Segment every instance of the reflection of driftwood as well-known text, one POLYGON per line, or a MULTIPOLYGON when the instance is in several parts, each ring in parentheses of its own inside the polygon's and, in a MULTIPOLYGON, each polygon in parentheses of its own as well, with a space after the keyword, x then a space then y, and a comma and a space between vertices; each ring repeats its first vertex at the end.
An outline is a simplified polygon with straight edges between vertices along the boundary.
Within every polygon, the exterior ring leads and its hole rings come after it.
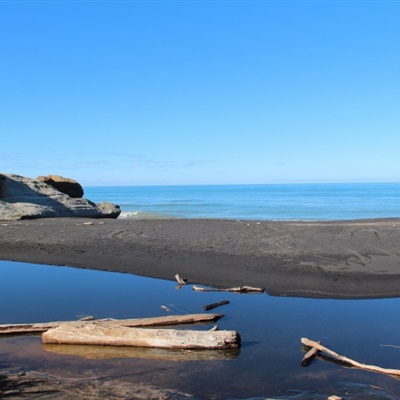
POLYGON ((183 279, 178 273, 177 275, 176 273, 175 278, 177 281, 179 285, 186 285, 187 281, 187 279, 183 279))
POLYGON ((194 284, 193 289, 193 290, 201 292, 216 292, 214 291, 221 292, 225 292, 246 293, 263 293, 265 289, 248 286, 236 287, 235 287, 223 289, 209 288, 205 288, 195 285, 194 284))
MULTIPOLYGON (((108 325, 117 325, 131 327, 162 326, 170 325, 189 324, 200 322, 213 322, 224 316, 220 314, 187 314, 185 315, 174 315, 168 316, 147 318, 127 319, 116 320, 114 319, 106 319, 96 320, 99 322, 107 322, 108 325)), ((41 323, 27 324, 20 324, 0 325, 0 334, 30 334, 41 333, 58 326, 62 324, 81 324, 83 321, 60 321, 56 322, 41 323)))
POLYGON ((349 358, 341 355, 323 346, 318 342, 313 341, 306 338, 302 338, 301 341, 304 345, 315 348, 318 350, 323 352, 336 359, 349 364, 358 368, 369 371, 398 376, 400 376, 400 370, 396 369, 387 369, 372 365, 363 364, 349 358))
POLYGON ((221 306, 226 305, 230 303, 228 300, 224 300, 219 302, 209 304, 204 306, 203 309, 205 311, 211 310, 221 306))
MULTIPOLYGON (((319 350, 315 347, 311 347, 304 356, 301 362, 301 365, 307 367, 305 366, 309 366, 316 356, 319 350)), ((320 342, 316 342, 319 344, 320 344, 320 342)))
POLYGON ((42 334, 42 343, 98 345, 123 346, 145 347, 179 349, 221 349, 236 348, 240 347, 240 337, 238 333, 234 331, 208 331, 186 330, 133 328, 108 325, 108 323, 100 323, 92 322, 79 325, 63 324, 42 334))
POLYGON ((74 345, 52 344, 43 344, 44 350, 57 354, 78 356, 90 359, 126 358, 136 358, 160 360, 173 361, 193 361, 234 360, 240 355, 240 349, 212 350, 177 350, 133 347, 101 346, 74 345))

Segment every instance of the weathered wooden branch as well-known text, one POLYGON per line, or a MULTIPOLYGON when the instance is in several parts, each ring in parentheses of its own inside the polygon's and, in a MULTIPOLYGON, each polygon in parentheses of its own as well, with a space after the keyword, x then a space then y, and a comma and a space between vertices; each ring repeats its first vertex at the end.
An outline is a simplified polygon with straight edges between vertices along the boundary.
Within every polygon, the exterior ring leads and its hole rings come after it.
POLYGON ((215 331, 219 330, 218 326, 216 325, 209 330, 211 331, 215 331))
MULTIPOLYGON (((117 320, 113 319, 101 319, 96 322, 106 322, 110 325, 117 325, 131 327, 138 327, 163 326, 185 324, 192 324, 200 322, 213 322, 224 316, 221 314, 205 314, 197 314, 175 315, 148 318, 126 319, 117 320)), ((61 325, 62 324, 80 324, 85 321, 58 321, 56 322, 21 324, 0 325, 0 335, 31 334, 41 333, 61 325)))
POLYGON ((186 285, 187 281, 187 279, 183 279, 178 273, 177 275, 176 273, 175 278, 177 281, 179 285, 186 285))
POLYGON ((400 370, 396 369, 392 369, 382 368, 377 366, 364 364, 351 359, 345 356, 339 354, 323 346, 319 343, 306 338, 302 338, 301 341, 305 346, 313 347, 320 351, 325 353, 330 356, 336 359, 354 366, 361 369, 369 371, 392 375, 396 376, 400 376, 400 370))
POLYGON ((179 349, 221 349, 236 348, 240 347, 240 337, 238 333, 234 331, 206 331, 188 330, 131 328, 122 326, 110 325, 106 323, 91 322, 93 323, 69 324, 63 324, 42 334, 42 341, 46 344, 71 344, 94 345, 125 346, 179 349))
POLYGON ((261 288, 253 287, 249 286, 235 287, 223 289, 210 288, 206 288, 195 285, 194 284, 193 289, 194 290, 200 292, 225 292, 246 293, 263 293, 265 289, 261 288))
MULTIPOLYGON (((316 356, 319 350, 315 347, 311 347, 308 351, 304 356, 301 362, 301 365, 307 367, 305 366, 309 366, 316 356)), ((320 342, 316 342, 319 344, 320 344, 320 342)))
POLYGON ((230 303, 231 302, 227 300, 223 300, 223 301, 218 302, 205 305, 203 308, 204 311, 208 311, 224 305, 226 305, 230 303))

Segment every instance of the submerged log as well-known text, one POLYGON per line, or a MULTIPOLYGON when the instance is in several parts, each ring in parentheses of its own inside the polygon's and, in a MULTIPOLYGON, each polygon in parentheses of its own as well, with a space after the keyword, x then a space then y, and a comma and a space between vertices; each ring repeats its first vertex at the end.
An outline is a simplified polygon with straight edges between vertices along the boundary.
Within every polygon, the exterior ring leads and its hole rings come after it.
POLYGON ((224 300, 222 301, 205 305, 203 308, 204 312, 205 311, 211 310, 224 305, 230 304, 230 301, 226 300, 224 300))
POLYGON ((319 343, 306 338, 302 338, 301 341, 304 345, 315 348, 320 351, 340 361, 351 365, 363 370, 391 375, 398 377, 400 376, 400 370, 396 369, 389 369, 371 365, 364 364, 337 353, 324 346, 319 343))
MULTIPOLYGON (((175 315, 148 318, 126 319, 117 320, 115 319, 101 319, 96 322, 106 322, 110 325, 117 325, 129 327, 139 327, 162 326, 186 324, 192 324, 202 322, 213 322, 223 317, 223 314, 205 314, 197 314, 175 315)), ((18 324, 0 325, 0 335, 31 334, 41 333, 64 324, 80 324, 84 321, 62 321, 42 323, 18 324)))
POLYGON ((194 290, 200 292, 225 292, 246 293, 263 293, 265 290, 262 288, 253 287, 249 286, 235 287, 223 289, 210 288, 206 288, 195 285, 194 284, 193 289, 194 290))
POLYGON ((94 345, 124 346, 143 347, 178 349, 221 349, 236 348, 240 347, 240 337, 238 333, 234 331, 208 331, 161 329, 131 328, 120 326, 112 326, 107 324, 92 322, 79 325, 63 324, 42 334, 42 341, 46 344, 71 344, 94 345))

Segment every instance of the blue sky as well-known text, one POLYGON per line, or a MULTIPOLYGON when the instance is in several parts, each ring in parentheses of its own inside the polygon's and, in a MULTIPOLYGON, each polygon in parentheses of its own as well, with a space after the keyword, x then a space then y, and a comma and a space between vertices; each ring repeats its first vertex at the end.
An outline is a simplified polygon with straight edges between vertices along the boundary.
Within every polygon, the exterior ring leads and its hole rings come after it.
POLYGON ((0 171, 28 176, 55 174, 71 177, 86 185, 210 184, 312 182, 400 181, 400 1, 34 1, 0 1, 0 123, 1 145, 0 171))

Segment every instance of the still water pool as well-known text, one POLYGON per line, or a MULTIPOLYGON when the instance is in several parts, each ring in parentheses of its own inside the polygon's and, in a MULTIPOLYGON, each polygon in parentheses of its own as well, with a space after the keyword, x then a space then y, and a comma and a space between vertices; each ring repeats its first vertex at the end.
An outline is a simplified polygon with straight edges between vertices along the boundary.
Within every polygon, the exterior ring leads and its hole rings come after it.
POLYGON ((307 368, 300 365, 303 354, 300 338, 305 337, 315 340, 340 353, 361 362, 389 368, 400 368, 400 348, 392 346, 400 346, 400 321, 398 314, 400 299, 354 300, 338 300, 274 297, 264 294, 243 295, 217 292, 200 293, 192 291, 191 284, 176 290, 176 282, 146 278, 126 274, 0 261, 0 324, 65 320, 73 320, 89 315, 99 318, 132 318, 203 312, 203 305, 229 299, 230 304, 211 311, 226 314, 217 324, 219 328, 239 331, 242 338, 242 348, 238 351, 197 354, 178 352, 124 351, 116 353, 89 355, 93 358, 82 357, 82 351, 77 348, 77 354, 60 354, 44 348, 39 337, 31 336, 0 338, 1 367, 43 372, 59 376, 92 378, 105 377, 123 381, 148 383, 162 388, 179 390, 206 399, 241 399, 254 397, 293 398, 296 394, 308 392, 310 398, 346 392, 350 396, 351 387, 372 389, 389 399, 400 399, 400 382, 392 377, 348 368, 322 360, 316 360, 307 368))

